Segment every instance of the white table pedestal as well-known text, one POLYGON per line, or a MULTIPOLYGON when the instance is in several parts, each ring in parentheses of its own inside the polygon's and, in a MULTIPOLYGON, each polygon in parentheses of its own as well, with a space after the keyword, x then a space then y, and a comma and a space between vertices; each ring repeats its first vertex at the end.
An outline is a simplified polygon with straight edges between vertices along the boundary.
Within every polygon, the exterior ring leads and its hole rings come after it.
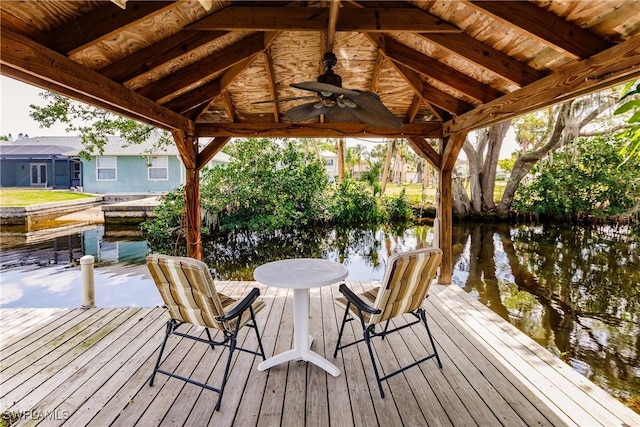
POLYGON ((333 364, 317 353, 310 349, 313 338, 309 335, 309 289, 334 284, 345 278, 349 272, 342 264, 322 259, 300 258, 302 259, 290 259, 272 262, 259 266, 254 272, 254 277, 257 281, 266 285, 294 290, 293 319, 294 329, 293 348, 270 358, 258 364, 258 370, 263 371, 279 364, 291 361, 301 360, 313 363, 335 377, 340 375, 340 370, 333 364))

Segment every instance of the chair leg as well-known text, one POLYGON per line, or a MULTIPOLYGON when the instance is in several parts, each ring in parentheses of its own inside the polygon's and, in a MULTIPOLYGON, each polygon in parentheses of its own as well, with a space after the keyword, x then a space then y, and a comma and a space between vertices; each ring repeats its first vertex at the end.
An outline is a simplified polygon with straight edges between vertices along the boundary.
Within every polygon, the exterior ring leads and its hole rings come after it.
POLYGON ((250 305, 249 309, 250 309, 251 320, 252 318, 253 327, 255 330, 259 346, 260 352, 261 357, 262 355, 263 360, 266 360, 266 358, 262 343, 261 338, 255 318, 254 312, 252 307, 250 305))
POLYGON ((238 331, 237 326, 230 338, 229 351, 228 359, 226 364, 222 382, 219 393, 219 396, 215 406, 214 411, 219 411, 223 394, 228 378, 233 354, 236 348, 237 336, 238 331))
POLYGON ((367 345, 368 350, 371 360, 373 366, 374 372, 379 389, 381 397, 382 398, 386 397, 385 396, 382 385, 382 381, 380 377, 376 361, 375 360, 370 338, 370 332, 369 328, 365 328, 363 321, 363 327, 364 339, 367 345))
POLYGON ((166 330, 164 339, 161 346, 155 366, 152 374, 149 381, 149 385, 153 387, 154 380, 162 359, 162 357, 168 338, 172 333, 175 329, 177 325, 175 320, 171 319, 166 323, 166 330))
POLYGON ((434 352, 437 363, 439 368, 442 369, 442 365, 436 346, 428 325, 426 317, 425 310, 423 309, 419 309, 421 310, 418 310, 420 317, 421 320, 425 327, 431 344, 434 352))
POLYGON ((337 353, 340 348, 340 344, 342 336, 347 319, 347 318, 349 311, 350 304, 348 301, 345 311, 340 329, 338 338, 335 350, 333 356, 335 358, 337 357, 337 353))

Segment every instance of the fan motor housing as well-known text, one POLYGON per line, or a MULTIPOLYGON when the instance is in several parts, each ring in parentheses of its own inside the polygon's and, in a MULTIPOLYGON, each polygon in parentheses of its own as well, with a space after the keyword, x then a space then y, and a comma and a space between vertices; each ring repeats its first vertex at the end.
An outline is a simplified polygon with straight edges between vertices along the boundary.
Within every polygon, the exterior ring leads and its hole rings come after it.
POLYGON ((317 80, 318 82, 323 83, 330 84, 335 86, 342 87, 342 81, 341 76, 337 75, 332 70, 328 70, 327 72, 319 76, 317 80))

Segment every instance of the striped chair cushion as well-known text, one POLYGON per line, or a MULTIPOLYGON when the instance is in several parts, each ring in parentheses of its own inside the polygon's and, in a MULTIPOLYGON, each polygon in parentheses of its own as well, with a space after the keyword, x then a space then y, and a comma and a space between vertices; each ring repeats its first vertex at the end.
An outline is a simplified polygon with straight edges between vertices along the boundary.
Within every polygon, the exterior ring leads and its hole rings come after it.
MULTIPOLYGON (((411 312, 420 308, 436 275, 442 256, 442 251, 436 247, 397 254, 390 257, 380 286, 358 295, 364 302, 383 311, 379 314, 362 313, 366 325, 375 324, 382 322, 402 314, 411 312)), ((347 302, 345 298, 336 298, 336 302, 339 306, 346 307, 347 302)), ((351 305, 350 310, 357 315, 356 309, 351 305)))
MULTIPOLYGON (((232 308, 238 301, 216 291, 214 282, 206 264, 193 258, 167 256, 154 254, 147 257, 147 265, 151 275, 172 318, 178 321, 211 328, 231 330, 236 326, 235 322, 218 322, 215 317, 222 316, 232 308)), ((257 300, 252 306, 255 314, 265 306, 263 302, 257 300)), ((244 312, 240 327, 247 323, 250 319, 249 312, 244 312)))

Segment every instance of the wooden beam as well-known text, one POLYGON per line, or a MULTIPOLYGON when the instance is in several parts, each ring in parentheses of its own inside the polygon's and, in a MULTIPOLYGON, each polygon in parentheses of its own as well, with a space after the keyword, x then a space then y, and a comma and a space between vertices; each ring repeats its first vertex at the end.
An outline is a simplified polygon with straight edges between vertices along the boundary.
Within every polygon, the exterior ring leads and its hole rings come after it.
MULTIPOLYGON (((268 82, 271 99, 276 100, 277 98, 277 88, 270 49, 271 48, 267 48, 264 52, 265 69, 267 76, 267 82, 268 82)), ((280 122, 280 115, 278 103, 274 102, 272 106, 273 110, 274 122, 280 122)))
POLYGON ((223 102, 225 110, 226 113, 229 119, 229 121, 234 122, 236 121, 236 115, 234 106, 229 91, 224 91, 223 94, 223 102))
MULTIPOLYGON (((330 16, 329 8, 279 7, 255 7, 238 5, 225 8, 190 26, 186 29, 207 31, 219 30, 272 31, 276 30, 289 31, 326 31, 330 16)), ((337 20, 336 31, 359 32, 431 32, 460 33, 460 29, 418 8, 343 8, 337 20)))
POLYGON ((262 51, 265 48, 264 33, 257 33, 247 37, 236 43, 211 54, 200 60, 170 74, 140 89, 139 93, 156 101, 204 79, 218 72, 226 69, 262 51))
POLYGON ((196 167, 199 170, 207 164, 226 144, 230 139, 229 137, 217 137, 212 140, 199 152, 197 156, 196 167))
POLYGON ((175 129, 171 131, 171 132, 181 157, 183 163, 187 169, 196 169, 196 163, 198 148, 196 138, 192 135, 196 134, 191 131, 191 135, 183 130, 175 129))
POLYGON ((554 73, 536 82, 468 112, 445 123, 444 129, 445 133, 453 133, 463 130, 469 130, 481 128, 559 103, 590 93, 598 91, 640 77, 640 34, 609 49, 583 61, 579 61, 566 65, 554 73))
POLYGON ((227 89, 235 79, 247 69, 256 59, 259 56, 256 54, 237 64, 224 72, 222 76, 218 79, 219 81, 220 92, 214 96, 210 97, 207 101, 205 106, 198 106, 187 111, 187 115, 190 117, 199 117, 203 114, 216 102, 218 97, 221 95, 222 91, 227 89))
POLYGON ((437 169, 440 170, 441 164, 441 157, 439 153, 423 138, 419 137, 413 137, 411 138, 407 138, 407 140, 412 146, 415 151, 424 158, 437 169))
POLYGON ((404 121, 406 123, 413 123, 419 111, 422 104, 420 97, 414 94, 412 101, 404 121))
POLYGON ((330 0, 330 5, 328 23, 327 33, 326 40, 326 48, 325 52, 333 52, 333 50, 335 39, 336 28, 338 17, 338 13, 340 9, 340 0, 330 0))
MULTIPOLYGON (((412 70, 394 62, 394 66, 405 79, 418 97, 428 106, 435 105, 454 115, 460 115, 473 109, 473 105, 467 103, 434 87, 424 83, 421 77, 412 70)), ((435 109, 431 109, 437 117, 443 118, 435 109)))
POLYGON ((128 1, 126 11, 110 2, 101 7, 81 16, 81 19, 74 19, 73 22, 68 22, 39 37, 36 41, 58 52, 67 54, 90 44, 95 43, 117 30, 121 30, 143 19, 150 19, 156 14, 174 6, 174 1, 128 1))
POLYGON ((414 137, 441 138, 441 122, 432 122, 409 124, 404 124, 401 129, 380 128, 358 123, 300 123, 296 124, 288 123, 201 123, 196 123, 197 135, 205 137, 281 137, 312 138, 365 137, 404 138, 414 137))
POLYGON ((229 32, 200 32, 182 31, 145 48, 139 50, 99 70, 100 73, 113 80, 120 82, 124 82, 134 78, 167 62, 196 49, 219 38, 229 32))
POLYGON ((462 58, 474 63, 499 76, 521 87, 529 84, 545 76, 546 74, 531 67, 490 46, 483 43, 464 33, 447 35, 432 33, 421 33, 418 36, 426 40, 462 57, 462 58))
POLYGON ((584 29, 530 2, 524 1, 483 1, 471 1, 467 3, 477 10, 503 22, 511 27, 515 26, 545 45, 579 59, 586 58, 613 46, 607 41, 584 29))
POLYGON ((376 57, 376 61, 373 72, 369 92, 376 92, 381 73, 384 60, 384 57, 379 48, 376 57))
MULTIPOLYGON (((81 101, 97 105, 123 115, 166 129, 189 129, 192 125, 187 118, 173 112, 85 67, 72 60, 2 26, 1 30, 2 44, 2 52, 0 56, 1 73, 5 74, 9 68, 24 78, 30 75, 39 86, 55 91, 60 88, 65 88, 65 94, 81 101)), ((29 83, 33 81, 23 80, 29 83)))
POLYGON ((387 57, 421 74, 434 79, 460 92, 481 103, 486 103, 503 95, 503 93, 451 67, 425 55, 389 37, 383 37, 383 49, 387 57))
POLYGON ((437 243, 438 247, 443 251, 442 262, 441 260, 439 284, 451 284, 453 268, 453 249, 452 234, 453 225, 452 178, 452 170, 446 169, 441 169, 439 176, 439 192, 439 201, 437 209, 438 242, 437 243))

